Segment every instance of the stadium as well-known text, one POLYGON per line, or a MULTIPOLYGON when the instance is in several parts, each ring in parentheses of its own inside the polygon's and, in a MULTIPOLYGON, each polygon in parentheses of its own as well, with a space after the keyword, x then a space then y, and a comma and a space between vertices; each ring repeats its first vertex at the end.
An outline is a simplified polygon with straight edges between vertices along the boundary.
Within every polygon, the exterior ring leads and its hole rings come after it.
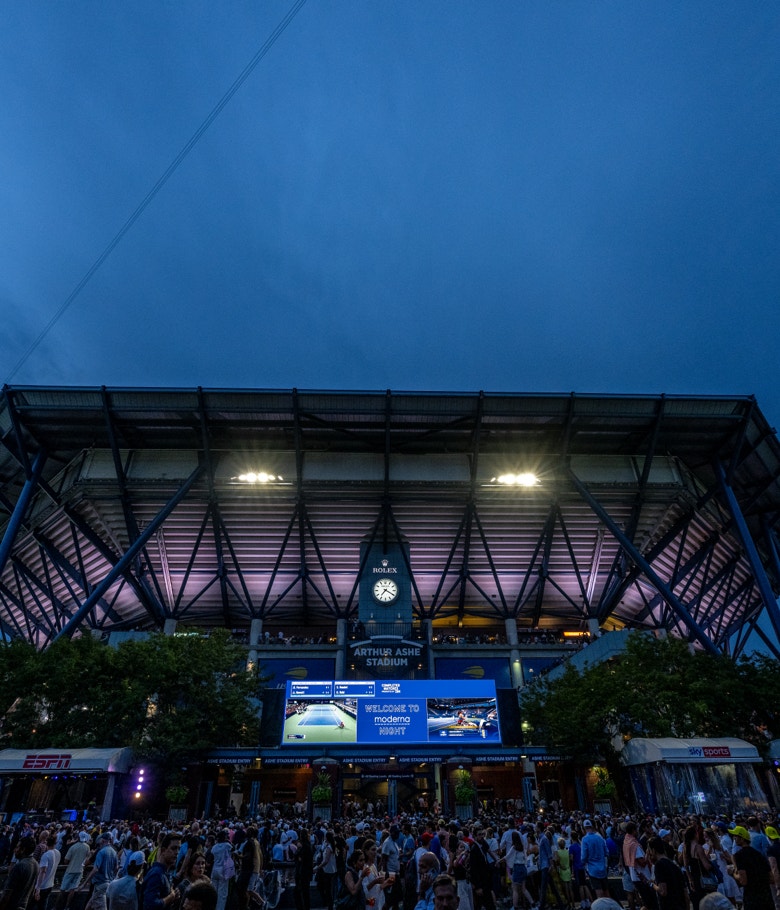
MULTIPOLYGON (((44 649, 60 637, 89 634, 116 640, 146 632, 226 627, 246 643, 249 659, 258 661, 273 693, 256 755, 236 757, 232 764, 279 775, 269 791, 306 793, 295 769, 337 762, 344 794, 375 792, 371 767, 383 768, 386 798, 443 797, 442 781, 430 765, 491 767, 489 785, 496 795, 515 785, 516 769, 527 757, 511 705, 520 687, 555 664, 637 630, 683 637, 695 648, 735 658, 758 648, 780 657, 778 522, 780 515, 780 443, 750 396, 596 395, 43 387, 5 386, 0 403, 0 627, 6 639, 21 637, 44 649), (476 698, 466 684, 489 680, 496 690, 502 749, 458 737, 458 747, 433 745, 410 723, 407 740, 387 746, 359 738, 369 721, 336 694, 330 708, 309 708, 309 729, 344 734, 346 753, 331 739, 298 741, 291 756, 282 739, 300 719, 289 686, 314 681, 456 681, 466 688, 429 696, 467 703, 476 698)), ((206 801, 228 784, 218 782, 202 796, 206 801)), ((536 755, 536 770, 559 757, 536 755)))

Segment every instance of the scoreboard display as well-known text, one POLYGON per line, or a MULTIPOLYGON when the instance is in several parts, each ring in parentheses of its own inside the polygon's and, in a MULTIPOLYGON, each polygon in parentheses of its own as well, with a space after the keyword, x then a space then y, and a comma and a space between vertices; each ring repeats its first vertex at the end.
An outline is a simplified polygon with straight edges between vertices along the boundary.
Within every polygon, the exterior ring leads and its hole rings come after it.
POLYGON ((468 743, 495 746, 501 742, 494 680, 361 680, 299 681, 287 680, 282 746, 342 744, 377 745, 468 743))

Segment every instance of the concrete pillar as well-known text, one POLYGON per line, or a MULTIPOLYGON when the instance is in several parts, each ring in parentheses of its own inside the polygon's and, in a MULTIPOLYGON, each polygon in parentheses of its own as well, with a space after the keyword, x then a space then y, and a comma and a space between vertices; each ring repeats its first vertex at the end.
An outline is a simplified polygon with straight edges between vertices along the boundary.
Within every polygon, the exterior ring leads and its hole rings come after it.
POLYGON ((505 627, 507 642, 510 647, 510 667, 512 686, 517 689, 523 687, 523 678, 521 660, 518 647, 519 642, 516 619, 512 617, 505 619, 505 627))
POLYGON ((262 619, 258 618, 253 618, 250 623, 249 636, 249 649, 247 663, 248 669, 257 665, 258 657, 258 653, 257 649, 261 640, 262 630, 262 619))
POLYGON ((100 821, 106 821, 112 818, 111 814, 116 782, 116 775, 109 773, 104 799, 100 812, 100 821))
POLYGON ((592 637, 596 638, 601 635, 598 619, 595 617, 589 617, 587 621, 588 631, 592 637))
POLYGON ((165 635, 172 635, 175 633, 177 625, 177 619, 170 618, 165 620, 164 624, 163 631, 165 635))
POLYGON ((335 668, 335 679, 345 679, 346 661, 347 635, 347 623, 345 618, 342 617, 337 619, 336 628, 337 646, 335 668))
POLYGON ((433 649, 433 626, 431 618, 423 620, 423 626, 426 644, 427 656, 427 678, 431 679, 435 679, 435 665, 433 649))

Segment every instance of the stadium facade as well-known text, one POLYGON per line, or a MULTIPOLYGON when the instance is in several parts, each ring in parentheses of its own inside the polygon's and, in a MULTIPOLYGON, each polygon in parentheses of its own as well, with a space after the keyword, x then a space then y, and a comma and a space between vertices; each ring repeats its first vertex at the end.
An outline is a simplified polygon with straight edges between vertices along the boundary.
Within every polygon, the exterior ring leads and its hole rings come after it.
MULTIPOLYGON (((249 659, 258 660, 271 686, 326 680, 362 681, 493 680, 499 703, 549 666, 611 633, 637 629, 684 637, 694 647, 735 657, 756 647, 780 656, 780 565, 777 524, 780 513, 780 443, 752 396, 654 396, 28 387, 4 387, 0 409, 0 628, 6 637, 23 637, 43 649, 59 637, 88 634, 120 637, 146 630, 227 627, 246 640, 249 659)), ((471 743, 462 729, 450 740, 352 744, 282 739, 282 714, 298 711, 288 686, 276 733, 267 730, 254 758, 215 756, 214 767, 284 768, 267 794, 257 783, 251 799, 302 795, 295 767, 340 765, 342 795, 381 792, 394 799, 446 796, 446 767, 491 767, 483 795, 516 787, 517 767, 528 759, 506 700, 500 742, 471 743), (422 768, 444 761, 444 782, 422 768)), ((219 770, 203 788, 203 801, 229 798, 230 784, 219 770)), ((332 726, 345 731, 363 708, 353 706, 349 691, 332 726)), ((538 770, 558 757, 537 755, 528 784, 543 793, 538 770)), ((490 721, 483 717, 479 733, 489 735, 490 721)), ((439 702, 432 710, 437 719, 448 706, 439 702)), ((461 707, 472 698, 458 689, 461 707)))

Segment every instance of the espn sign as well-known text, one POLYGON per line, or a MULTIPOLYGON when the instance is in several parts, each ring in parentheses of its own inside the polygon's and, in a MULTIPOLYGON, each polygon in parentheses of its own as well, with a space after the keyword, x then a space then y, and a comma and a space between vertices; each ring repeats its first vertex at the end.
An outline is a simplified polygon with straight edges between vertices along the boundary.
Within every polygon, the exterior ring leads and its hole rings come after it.
POLYGON ((23 770, 64 770, 70 767, 72 756, 70 753, 33 753, 26 756, 22 766, 23 770))

